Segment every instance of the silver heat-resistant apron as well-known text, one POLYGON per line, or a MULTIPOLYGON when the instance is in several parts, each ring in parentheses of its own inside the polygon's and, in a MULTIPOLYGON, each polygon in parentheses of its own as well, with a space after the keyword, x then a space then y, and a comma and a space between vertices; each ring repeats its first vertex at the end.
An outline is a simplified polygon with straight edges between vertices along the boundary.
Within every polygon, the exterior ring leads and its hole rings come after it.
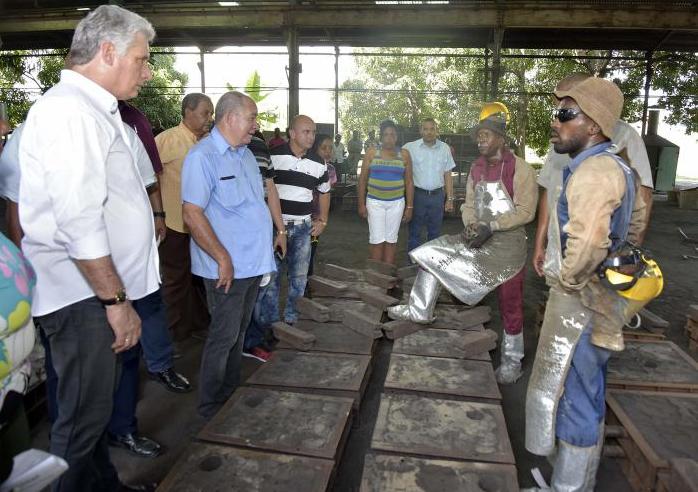
MULTIPOLYGON (((428 242, 410 252, 410 257, 423 268, 435 276, 444 287, 462 302, 469 305, 475 305, 488 293, 517 274, 524 266, 526 259, 526 235, 523 226, 509 231, 498 231, 480 248, 469 248, 464 244, 462 235, 445 235, 428 242)), ((505 214, 515 211, 515 207, 501 179, 500 173, 500 180, 491 182, 482 180, 474 186, 474 202, 476 219, 481 222, 490 223, 505 214)))
MULTIPOLYGON (((526 415, 525 446, 527 450, 537 455, 546 456, 552 454, 555 444, 555 428, 558 403, 564 389, 564 385, 574 352, 583 330, 591 319, 591 312, 582 305, 580 295, 566 292, 558 285, 562 261, 560 237, 556 198, 550 214, 545 262, 543 268, 551 286, 543 323, 526 396, 526 415)), ((555 192, 559 199, 560 186, 555 192)))

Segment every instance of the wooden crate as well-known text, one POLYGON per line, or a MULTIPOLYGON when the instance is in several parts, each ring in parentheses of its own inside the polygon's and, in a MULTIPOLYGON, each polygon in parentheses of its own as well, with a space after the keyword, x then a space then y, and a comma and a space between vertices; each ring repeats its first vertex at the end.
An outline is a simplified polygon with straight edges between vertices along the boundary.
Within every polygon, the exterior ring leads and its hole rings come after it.
POLYGON ((409 456, 395 456, 370 453, 365 459, 360 492, 433 492, 482 491, 515 492, 519 491, 515 466, 500 464, 450 461, 452 460, 423 459, 409 456))
POLYGON ((437 358, 393 353, 390 359, 389 367, 384 386, 386 392, 405 392, 438 398, 478 401, 497 403, 501 400, 501 394, 497 384, 491 362, 457 359, 437 358))
POLYGON ((491 404, 440 399, 404 394, 383 394, 382 396, 371 444, 373 450, 389 453, 397 453, 426 458, 443 458, 461 460, 514 464, 514 457, 510 443, 501 406, 491 404))
POLYGON ((270 389, 353 398, 354 402, 354 408, 358 409, 367 385, 370 374, 370 356, 365 355, 311 352, 302 352, 287 350, 280 350, 273 353, 272 357, 260 367, 245 381, 245 385, 270 389))
POLYGON ((653 333, 645 330, 641 328, 632 330, 630 329, 624 329, 622 333, 624 341, 661 341, 666 339, 666 335, 661 333, 653 333))
POLYGON ((240 387, 219 412, 204 428, 197 437, 201 440, 254 449, 320 458, 332 460, 337 460, 349 430, 353 401, 349 398, 306 394, 249 387, 240 387))
POLYGON ((648 492, 656 490, 659 472, 668 472, 670 468, 669 461, 678 458, 695 458, 698 454, 698 394, 636 391, 632 390, 609 390, 606 397, 608 408, 606 424, 613 425, 621 425, 625 430, 626 436, 617 438, 627 458, 622 461, 622 468, 634 490, 638 492, 648 492))
POLYGON ((258 492, 285 492, 292 491, 323 492, 327 490, 334 464, 331 460, 257 451, 215 444, 194 442, 187 447, 157 490, 159 492, 187 492, 196 490, 207 491, 222 490, 258 492))
POLYGON ((607 383, 609 388, 615 388, 638 389, 651 391, 698 392, 698 363, 671 341, 628 341, 624 351, 613 353, 608 364, 608 374, 607 383))

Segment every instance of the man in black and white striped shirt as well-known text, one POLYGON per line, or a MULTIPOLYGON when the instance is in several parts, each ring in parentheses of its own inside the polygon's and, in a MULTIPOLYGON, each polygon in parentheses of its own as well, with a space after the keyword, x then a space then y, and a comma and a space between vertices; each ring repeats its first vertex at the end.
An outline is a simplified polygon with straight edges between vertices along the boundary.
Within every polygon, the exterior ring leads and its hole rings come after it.
POLYGON ((300 114, 291 121, 289 143, 271 149, 271 156, 275 175, 274 179, 281 203, 281 210, 287 237, 287 252, 283 259, 276 258, 277 268, 273 287, 275 303, 273 317, 277 317, 280 281, 283 265, 287 265, 289 282, 287 301, 283 316, 286 323, 294 324, 299 316, 295 307, 297 299, 303 295, 305 290, 311 250, 311 236, 320 236, 327 225, 330 201, 330 187, 327 168, 319 157, 307 155, 314 142, 316 129, 313 120, 306 116, 300 114), (311 220, 313 192, 315 188, 320 194, 320 215, 315 221, 311 220))

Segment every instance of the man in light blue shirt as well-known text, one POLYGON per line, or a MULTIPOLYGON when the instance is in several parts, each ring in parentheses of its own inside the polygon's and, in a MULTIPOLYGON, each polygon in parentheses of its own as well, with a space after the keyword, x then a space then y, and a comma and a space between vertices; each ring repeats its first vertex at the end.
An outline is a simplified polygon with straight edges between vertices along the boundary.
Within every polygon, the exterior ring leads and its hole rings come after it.
POLYGON ((190 229, 192 240, 190 246, 193 273, 204 279, 211 319, 208 336, 203 350, 200 374, 200 395, 198 411, 203 418, 210 419, 228 399, 240 383, 240 368, 245 329, 249 324, 262 276, 275 270, 273 255, 272 221, 264 197, 262 178, 253 154, 247 147, 257 127, 257 107, 253 100, 242 93, 232 91, 223 95, 216 105, 215 116, 215 129, 190 150, 184 161, 182 173, 182 195, 184 224, 190 229))
POLYGON ((431 118, 422 119, 420 130, 421 139, 405 144, 403 148, 409 151, 412 159, 414 187, 414 209, 412 219, 409 224, 408 252, 422 244, 422 231, 425 226, 427 230, 427 242, 440 236, 444 210, 452 213, 454 197, 451 170, 456 166, 449 146, 438 139, 438 129, 435 120, 431 118))

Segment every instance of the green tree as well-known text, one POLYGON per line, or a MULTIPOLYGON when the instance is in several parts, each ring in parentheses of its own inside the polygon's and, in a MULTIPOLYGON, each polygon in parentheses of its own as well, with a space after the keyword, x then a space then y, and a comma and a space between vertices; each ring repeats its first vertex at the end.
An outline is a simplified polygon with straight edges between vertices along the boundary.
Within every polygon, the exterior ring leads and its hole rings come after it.
POLYGON ((176 59, 172 48, 161 49, 151 55, 151 63, 152 79, 141 90, 138 96, 129 102, 139 108, 148 118, 153 128, 156 133, 165 129, 177 126, 181 120, 181 102, 188 80, 188 75, 175 69, 174 64, 176 59))
MULTIPOLYGON (((0 55, 0 99, 7 103, 10 122, 14 127, 25 119, 32 103, 59 80, 67 50, 36 50, 34 51, 14 51, 0 55)), ((187 83, 187 75, 174 69, 175 56, 171 47, 152 54, 151 63, 153 78, 142 89, 138 97, 130 102, 143 111, 156 131, 178 125, 181 118, 181 99, 187 83)))
POLYGON ((35 51, 12 51, 3 53, 0 57, 0 99, 7 104, 9 120, 13 127, 22 122, 35 99, 42 94, 58 81, 67 50, 37 50, 35 51))
POLYGON ((654 72, 652 82, 652 86, 663 93, 657 101, 657 105, 662 108, 668 110, 666 121, 670 124, 683 124, 686 128, 686 133, 698 133, 698 70, 697 53, 673 53, 661 53, 655 57, 654 72))
MULTIPOLYGON (((486 71, 480 50, 464 49, 440 50, 454 56, 448 57, 427 56, 433 49, 387 49, 396 57, 362 56, 356 58, 357 76, 341 86, 340 120, 346 130, 375 128, 382 119, 391 118, 401 125, 416 128, 420 119, 432 115, 439 121, 442 130, 464 132, 476 123, 480 106, 491 98, 485 85, 492 75, 486 71)), ((542 156, 548 149, 550 113, 555 104, 551 94, 557 82, 570 73, 583 72, 614 80, 626 96, 622 118, 634 122, 641 118, 645 68, 644 53, 634 51, 546 50, 503 50, 497 99, 506 104, 511 112, 510 135, 517 149, 531 148, 542 156)), ((668 122, 685 124, 690 132, 698 130, 698 119, 695 54, 663 54, 656 58, 654 87, 666 94, 659 99, 659 105, 671 110, 668 122)), ((364 49, 361 54, 372 52, 364 49)))
MULTIPOLYGON (((254 70, 246 81, 245 87, 240 89, 245 93, 259 106, 270 95, 270 91, 263 91, 261 84, 261 78, 257 70, 254 70)), ((260 123, 261 128, 264 124, 273 125, 277 122, 278 118, 277 107, 269 110, 259 112, 257 118, 260 123)), ((240 90, 227 83, 226 85, 228 90, 240 90)))

